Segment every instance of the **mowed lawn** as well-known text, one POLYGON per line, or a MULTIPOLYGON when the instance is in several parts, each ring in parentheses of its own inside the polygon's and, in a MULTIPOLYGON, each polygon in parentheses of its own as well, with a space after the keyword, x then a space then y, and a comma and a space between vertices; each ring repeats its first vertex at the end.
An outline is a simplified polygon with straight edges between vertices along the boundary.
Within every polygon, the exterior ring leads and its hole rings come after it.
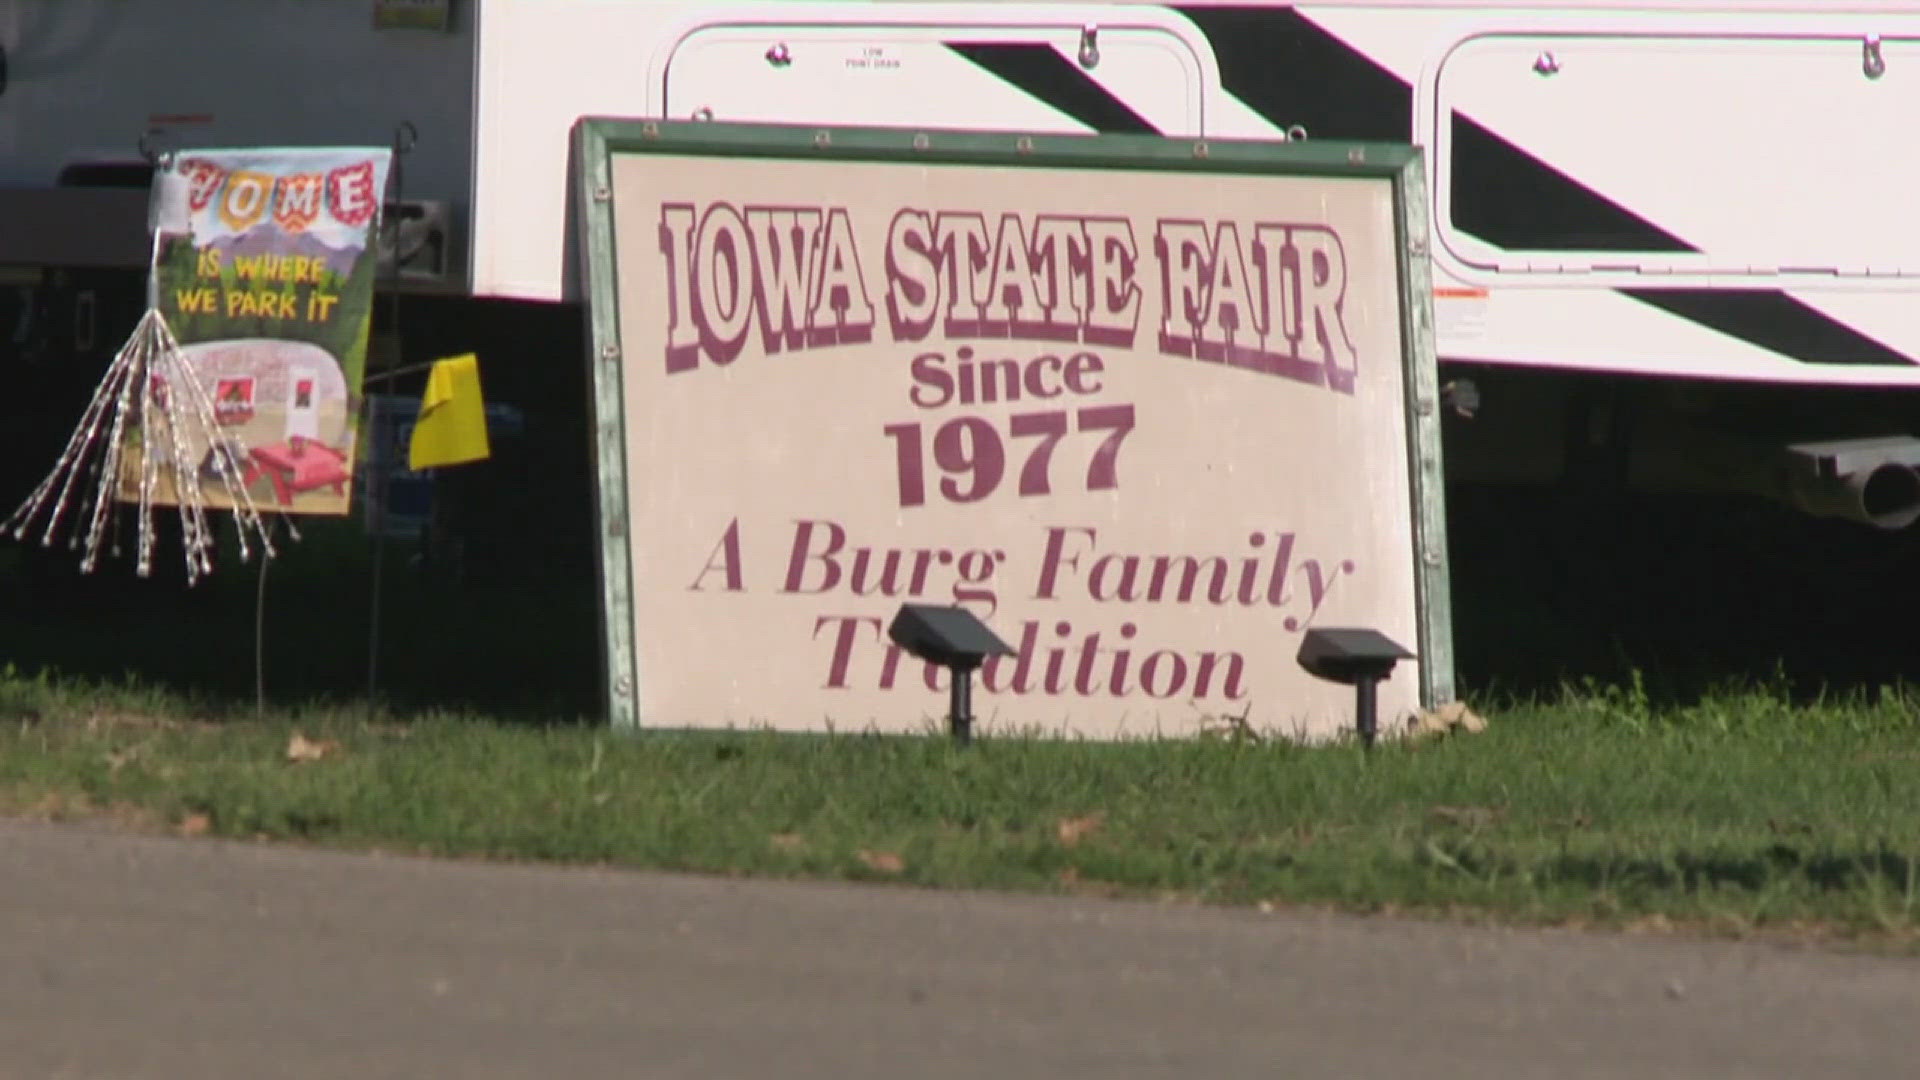
POLYGON ((542 726, 451 716, 371 720, 344 710, 232 718, 138 689, 67 686, 13 676, 0 681, 0 814, 97 819, 193 835, 302 841, 438 855, 553 860, 725 874, 873 879, 918 885, 1149 897, 1229 904, 1319 905, 1502 920, 1787 937, 1910 951, 1920 922, 1920 692, 1892 689, 1847 700, 1795 706, 1769 691, 1726 692, 1685 708, 1655 709, 1635 689, 1575 689, 1550 702, 1486 708, 1489 730, 1363 752, 1351 745, 1306 748, 1241 734, 1121 744, 992 738, 958 749, 942 738, 660 732, 625 737, 578 723, 542 726))

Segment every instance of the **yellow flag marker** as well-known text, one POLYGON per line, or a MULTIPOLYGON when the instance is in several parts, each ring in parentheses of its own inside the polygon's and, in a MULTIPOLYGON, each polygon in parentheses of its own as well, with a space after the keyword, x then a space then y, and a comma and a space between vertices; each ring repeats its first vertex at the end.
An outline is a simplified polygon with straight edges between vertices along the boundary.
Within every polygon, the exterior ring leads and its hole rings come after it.
POLYGON ((409 468, 415 470, 482 460, 490 455, 486 418, 476 355, 469 354, 433 361, 416 423, 412 431, 409 450, 409 468))

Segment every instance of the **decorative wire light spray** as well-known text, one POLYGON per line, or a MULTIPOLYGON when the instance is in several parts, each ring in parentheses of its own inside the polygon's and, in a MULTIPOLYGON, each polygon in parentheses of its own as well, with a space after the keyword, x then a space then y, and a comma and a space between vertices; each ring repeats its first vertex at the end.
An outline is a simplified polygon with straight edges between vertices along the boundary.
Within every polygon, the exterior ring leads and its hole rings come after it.
MULTIPOLYGON (((206 471, 225 492, 233 511, 241 562, 250 559, 249 533, 256 534, 265 559, 275 557, 269 525, 261 516, 243 482, 243 470, 228 441, 221 436, 211 400, 158 308, 157 281, 149 281, 148 307, 126 344, 118 351, 54 468, 0 529, 17 540, 25 538, 34 521, 53 500, 40 543, 50 548, 77 495, 81 503, 67 546, 82 551, 81 571, 95 570, 126 465, 129 423, 138 424, 137 482, 133 501, 137 508, 137 575, 150 577, 155 540, 154 497, 164 474, 179 510, 188 585, 211 573, 214 537, 203 492, 206 471), (204 471, 188 458, 190 445, 209 447, 204 471)), ((116 534, 110 550, 117 558, 122 551, 116 534)), ((300 535, 287 521, 293 540, 300 535)))

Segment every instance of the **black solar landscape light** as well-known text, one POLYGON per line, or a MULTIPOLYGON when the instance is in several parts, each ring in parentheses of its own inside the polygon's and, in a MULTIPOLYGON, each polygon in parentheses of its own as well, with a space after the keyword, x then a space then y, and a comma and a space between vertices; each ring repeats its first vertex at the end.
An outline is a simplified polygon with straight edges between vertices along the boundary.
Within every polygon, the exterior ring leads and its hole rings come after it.
POLYGON ((973 614, 957 606, 903 604, 889 627, 890 639, 914 657, 948 668, 950 676, 950 731, 956 743, 965 744, 971 739, 971 675, 990 655, 1013 656, 1015 652, 973 614))
POLYGON ((1356 724, 1363 746, 1370 751, 1377 733, 1376 692, 1378 682, 1389 675, 1398 661, 1415 658, 1412 653, 1375 630, 1363 628, 1313 628, 1305 633, 1297 655, 1298 664, 1310 674, 1333 682, 1356 686, 1356 724))

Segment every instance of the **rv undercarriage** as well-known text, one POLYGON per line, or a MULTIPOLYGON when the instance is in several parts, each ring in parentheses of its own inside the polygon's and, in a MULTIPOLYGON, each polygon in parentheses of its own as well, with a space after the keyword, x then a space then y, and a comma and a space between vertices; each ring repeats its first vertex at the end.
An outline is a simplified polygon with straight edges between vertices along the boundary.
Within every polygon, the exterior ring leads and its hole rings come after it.
POLYGON ((1564 485, 1572 489, 1756 497, 1814 517, 1830 517, 1885 530, 1905 529, 1920 519, 1920 439, 1910 434, 1920 394, 1899 389, 1780 386, 1518 370, 1442 363, 1443 382, 1450 383, 1444 449, 1449 478, 1462 483, 1564 485))

